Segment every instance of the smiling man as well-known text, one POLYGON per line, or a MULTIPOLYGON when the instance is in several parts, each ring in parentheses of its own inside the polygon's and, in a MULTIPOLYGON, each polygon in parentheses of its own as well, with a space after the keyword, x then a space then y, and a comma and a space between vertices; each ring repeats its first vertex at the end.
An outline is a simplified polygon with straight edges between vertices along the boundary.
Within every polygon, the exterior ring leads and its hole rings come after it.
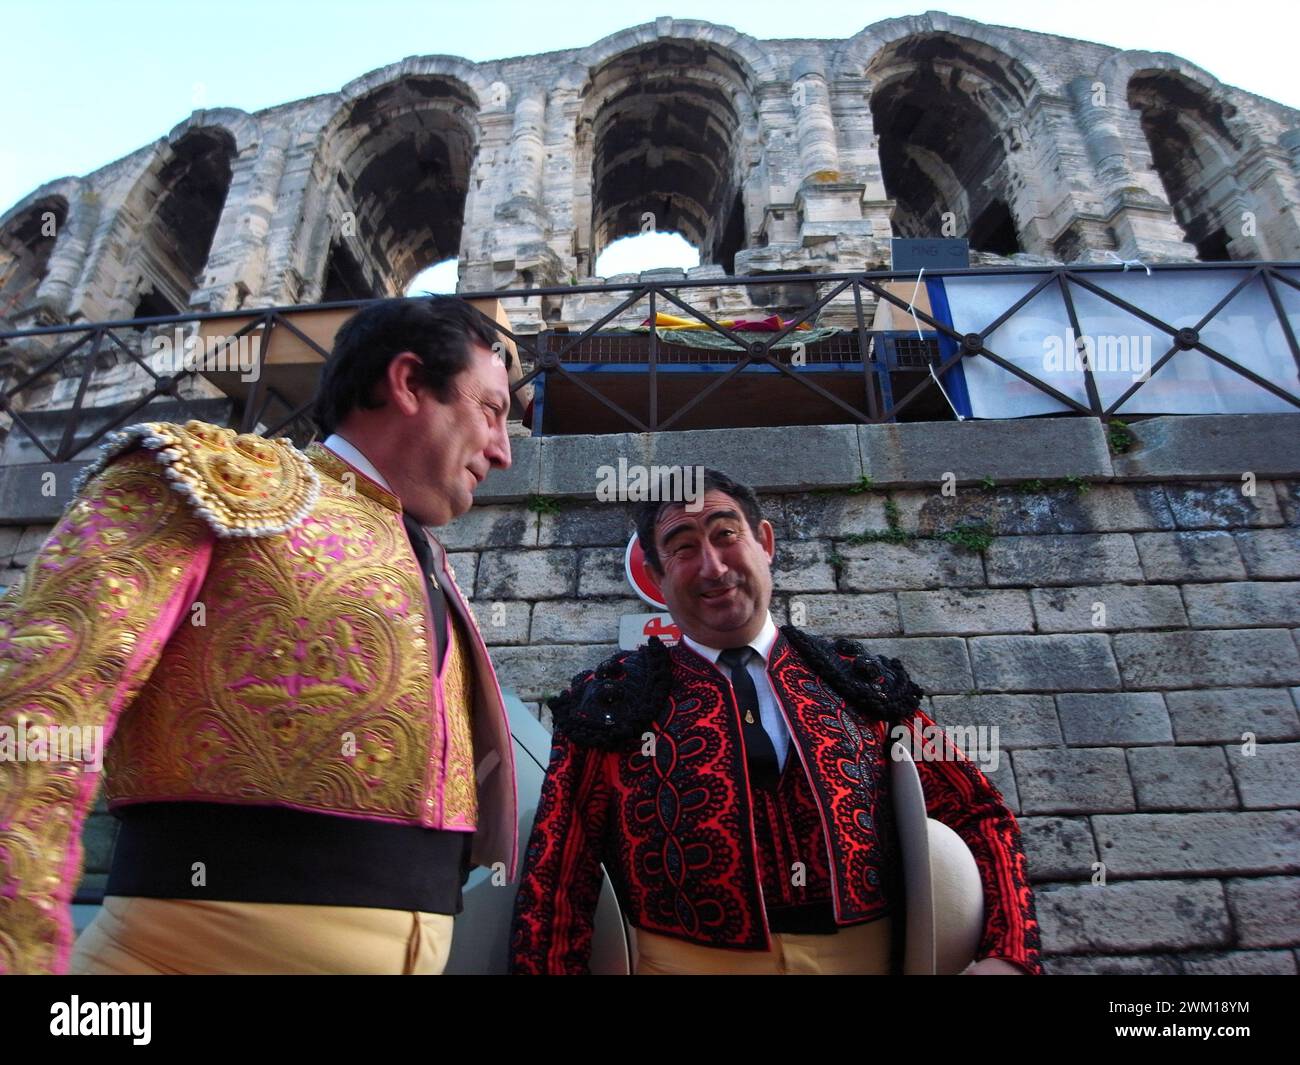
MULTIPOLYGON (((847 640, 827 641, 789 625, 777 630, 770 614, 774 533, 751 489, 708 469, 702 508, 688 510, 679 502, 644 503, 637 514, 637 535, 684 640, 669 650, 656 639, 574 678, 570 688, 550 703, 556 725, 551 759, 526 856, 512 935, 512 969, 519 973, 581 973, 587 968, 602 863, 614 883, 624 915, 636 930, 639 974, 799 973, 884 974, 900 971, 903 889, 886 751, 891 728, 934 725, 918 706, 921 693, 897 660, 880 658, 847 640)), ((1038 927, 1016 820, 982 773, 950 746, 947 758, 918 763, 929 814, 960 834, 975 858, 983 887, 985 922, 970 974, 1039 973, 1038 927)))
POLYGON ((306 449, 201 422, 140 424, 113 435, 57 526, 0 607, 0 723, 101 727, 109 737, 104 791, 121 824, 103 908, 73 947, 68 905, 80 871, 80 831, 100 781, 93 769, 66 762, 0 763, 0 971, 106 973, 438 973, 444 968, 469 868, 498 863, 513 876, 518 841, 509 721, 487 652, 439 543, 426 530, 466 512, 488 471, 510 466, 508 368, 494 348, 496 335, 464 300, 386 300, 363 308, 341 329, 323 373, 315 414, 326 439, 306 449))

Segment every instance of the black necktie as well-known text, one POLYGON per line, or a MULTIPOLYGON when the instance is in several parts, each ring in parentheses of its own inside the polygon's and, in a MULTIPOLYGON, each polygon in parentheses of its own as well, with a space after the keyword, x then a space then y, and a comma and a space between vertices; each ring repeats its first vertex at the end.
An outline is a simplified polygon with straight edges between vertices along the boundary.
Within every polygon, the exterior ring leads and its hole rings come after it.
POLYGON ((775 790, 779 777, 779 769, 774 746, 762 724, 756 687, 745 665, 756 652, 747 646, 724 650, 718 660, 730 669, 732 685, 740 712, 751 785, 762 790, 775 790))
POLYGON ((441 669, 446 650, 446 625, 447 609, 445 597, 440 585, 432 579, 433 560, 431 547, 422 527, 412 516, 403 511, 402 521, 420 566, 432 608, 431 624, 436 644, 438 671, 441 669))

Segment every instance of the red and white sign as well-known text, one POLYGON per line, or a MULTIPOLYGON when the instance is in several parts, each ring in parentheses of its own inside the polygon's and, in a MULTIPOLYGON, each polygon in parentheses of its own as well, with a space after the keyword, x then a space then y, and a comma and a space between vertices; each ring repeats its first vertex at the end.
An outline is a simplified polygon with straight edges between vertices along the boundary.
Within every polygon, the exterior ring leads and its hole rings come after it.
MULTIPOLYGON (((669 613, 650 613, 652 614, 623 615, 620 620, 619 645, 621 649, 631 650, 646 644, 652 636, 657 636, 669 647, 681 640, 681 632, 669 613)), ((661 588, 646 564, 644 554, 637 535, 633 532, 625 554, 625 572, 628 582, 639 597, 652 607, 664 612, 666 606, 661 588)))
POLYGON ((619 645, 622 650, 632 650, 646 644, 652 636, 656 636, 667 646, 672 646, 681 641, 681 631, 673 621, 670 614, 664 613, 623 615, 620 620, 619 645))
POLYGON ((625 555, 625 572, 628 580, 637 595, 650 606, 660 610, 668 609, 660 586, 646 565, 644 553, 636 533, 632 533, 625 555))

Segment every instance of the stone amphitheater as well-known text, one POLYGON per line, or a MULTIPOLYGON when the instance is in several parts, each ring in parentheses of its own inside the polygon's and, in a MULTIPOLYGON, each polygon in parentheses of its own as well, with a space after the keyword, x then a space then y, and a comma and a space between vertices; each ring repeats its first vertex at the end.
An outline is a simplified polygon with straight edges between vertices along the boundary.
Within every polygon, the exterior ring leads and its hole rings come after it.
MULTIPOLYGON (((1174 54, 1134 51, 929 12, 875 23, 846 40, 758 40, 723 25, 666 18, 627 29, 582 48, 477 63, 447 55, 414 56, 362 76, 337 91, 257 111, 196 111, 161 138, 89 174, 49 181, 0 215, 0 317, 17 327, 400 294, 420 269, 457 258, 462 292, 589 282, 601 251, 617 238, 649 229, 679 232, 701 252, 694 278, 888 267, 890 237, 952 236, 968 238, 975 263, 1294 259, 1300 256, 1300 112, 1228 85, 1174 54)), ((578 296, 515 302, 510 314, 519 326, 597 318, 603 305, 578 296)))

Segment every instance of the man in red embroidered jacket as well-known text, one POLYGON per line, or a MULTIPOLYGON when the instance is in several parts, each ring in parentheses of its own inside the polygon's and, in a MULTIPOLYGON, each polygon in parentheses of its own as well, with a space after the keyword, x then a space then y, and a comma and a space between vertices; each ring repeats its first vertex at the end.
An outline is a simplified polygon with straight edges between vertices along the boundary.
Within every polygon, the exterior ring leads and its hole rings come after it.
MULTIPOLYGON (((878 658, 849 640, 828 641, 787 625, 777 631, 769 612, 774 535, 752 490, 713 470, 705 471, 702 501, 643 503, 636 518, 639 539, 684 641, 668 650, 657 639, 575 677, 570 688, 552 702, 555 738, 518 892, 511 941, 511 969, 519 974, 587 972, 602 862, 636 936, 639 973, 888 973, 901 971, 903 882, 889 783, 889 737, 900 725, 919 733, 934 724, 918 705, 921 693, 897 660, 878 658)), ((1017 823, 996 790, 975 765, 950 746, 948 759, 917 759, 929 815, 955 830, 975 856, 984 892, 984 926, 970 974, 1040 974, 1038 925, 1017 823)))

